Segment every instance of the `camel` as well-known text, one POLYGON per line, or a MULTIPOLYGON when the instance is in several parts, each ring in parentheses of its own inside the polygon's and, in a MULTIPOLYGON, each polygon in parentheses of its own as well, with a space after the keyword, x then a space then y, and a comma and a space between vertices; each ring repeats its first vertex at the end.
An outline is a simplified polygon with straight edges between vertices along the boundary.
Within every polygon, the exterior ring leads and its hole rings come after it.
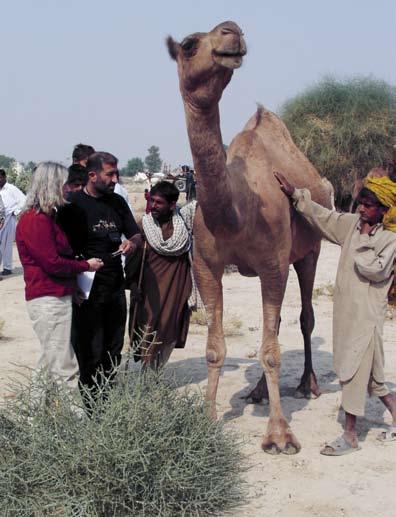
POLYGON ((196 33, 187 37, 179 44, 169 36, 167 42, 170 55, 177 63, 181 95, 185 110, 187 129, 197 180, 198 207, 194 223, 194 274, 207 313, 208 331, 206 354, 208 373, 206 397, 211 415, 216 418, 216 397, 220 373, 226 354, 226 347, 222 325, 223 307, 222 276, 226 265, 235 264, 243 276, 259 276, 261 282, 263 317, 263 338, 259 356, 265 373, 266 387, 262 379, 251 394, 254 400, 260 400, 267 388, 270 407, 268 426, 262 442, 263 450, 270 453, 296 454, 301 447, 282 413, 279 389, 279 373, 281 361, 278 333, 281 308, 288 276, 289 264, 293 264, 297 273, 301 290, 302 309, 300 318, 305 350, 305 368, 298 391, 304 395, 319 392, 311 361, 311 335, 314 324, 314 315, 311 301, 316 265, 320 249, 320 238, 313 230, 291 207, 273 175, 274 170, 282 171, 293 185, 310 188, 313 199, 325 206, 330 207, 328 195, 319 175, 313 166, 294 144, 286 127, 276 115, 260 106, 241 132, 233 140, 225 154, 220 127, 219 104, 223 91, 231 79, 234 70, 241 66, 246 49, 242 32, 236 23, 229 21, 220 24, 208 33, 196 33))

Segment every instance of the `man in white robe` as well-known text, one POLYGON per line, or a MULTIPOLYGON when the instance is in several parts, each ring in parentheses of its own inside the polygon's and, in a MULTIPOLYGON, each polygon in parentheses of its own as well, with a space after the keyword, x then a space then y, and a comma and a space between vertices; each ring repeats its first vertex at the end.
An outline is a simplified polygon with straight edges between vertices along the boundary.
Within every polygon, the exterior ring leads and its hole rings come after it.
POLYGON ((382 338, 387 302, 387 296, 393 280, 393 269, 396 252, 396 220, 389 217, 390 212, 394 218, 396 198, 396 185, 388 179, 377 178, 379 193, 374 185, 362 190, 359 196, 358 214, 340 213, 331 211, 312 201, 309 189, 295 189, 281 173, 275 173, 283 192, 290 197, 296 210, 325 237, 332 242, 341 246, 341 252, 334 289, 333 338, 334 368, 340 380, 342 388, 342 406, 346 415, 344 434, 323 448, 321 454, 336 456, 359 450, 356 428, 356 417, 364 415, 366 392, 377 395, 392 415, 393 423, 389 431, 384 431, 379 438, 386 442, 396 438, 396 397, 388 391, 384 377, 384 358, 382 338), (388 189, 385 196, 381 196, 381 189, 388 189), (390 224, 385 225, 385 217, 390 224))
POLYGON ((6 172, 2 169, 0 169, 0 194, 4 208, 5 213, 4 218, 4 222, 0 230, 0 264, 3 263, 3 267, 2 276, 6 276, 12 274, 12 263, 13 245, 15 238, 17 220, 17 216, 21 211, 25 203, 26 196, 15 186, 7 182, 6 172))

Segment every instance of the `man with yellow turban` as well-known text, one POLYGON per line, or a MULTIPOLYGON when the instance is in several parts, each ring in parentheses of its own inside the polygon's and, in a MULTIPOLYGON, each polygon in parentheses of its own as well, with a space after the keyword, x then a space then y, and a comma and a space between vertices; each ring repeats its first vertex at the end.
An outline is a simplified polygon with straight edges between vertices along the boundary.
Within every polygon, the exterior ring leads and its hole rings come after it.
POLYGON ((295 209, 328 240, 341 246, 341 252, 334 289, 333 336, 334 369, 338 376, 342 387, 342 407, 346 414, 344 434, 320 450, 323 455, 337 456, 360 450, 356 428, 356 417, 364 415, 366 391, 379 397, 391 414, 393 421, 391 427, 379 435, 378 439, 382 441, 396 440, 396 396, 390 393, 385 383, 384 372, 384 358, 382 336, 387 304, 387 295, 393 280, 393 268, 396 255, 396 184, 386 177, 368 179, 358 198, 358 214, 333 212, 312 201, 309 189, 295 189, 280 172, 274 172, 282 190, 292 201, 295 209))

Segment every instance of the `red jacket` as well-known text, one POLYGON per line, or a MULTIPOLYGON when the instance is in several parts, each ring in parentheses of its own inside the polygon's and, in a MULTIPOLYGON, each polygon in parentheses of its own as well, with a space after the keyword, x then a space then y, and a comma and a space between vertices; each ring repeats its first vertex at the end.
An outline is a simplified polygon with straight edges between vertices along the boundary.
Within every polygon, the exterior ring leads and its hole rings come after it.
POLYGON ((89 269, 88 262, 75 260, 70 246, 64 233, 51 217, 43 213, 38 213, 33 208, 23 214, 17 226, 16 235, 16 241, 21 262, 24 270, 25 290, 26 301, 43 296, 53 296, 60 297, 73 294, 76 288, 76 275, 89 269))

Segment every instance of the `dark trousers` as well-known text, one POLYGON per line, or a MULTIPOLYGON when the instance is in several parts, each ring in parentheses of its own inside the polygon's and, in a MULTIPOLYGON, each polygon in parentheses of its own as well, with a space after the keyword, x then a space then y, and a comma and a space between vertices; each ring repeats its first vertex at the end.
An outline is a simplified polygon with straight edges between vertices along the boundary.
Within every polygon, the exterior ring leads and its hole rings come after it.
POLYGON ((114 367, 120 364, 121 352, 123 345, 126 320, 126 302, 125 291, 121 289, 105 297, 96 298, 93 292, 89 299, 83 302, 80 306, 73 304, 72 332, 72 344, 78 360, 80 372, 80 385, 90 388, 95 390, 96 385, 111 377, 111 373, 114 367))

